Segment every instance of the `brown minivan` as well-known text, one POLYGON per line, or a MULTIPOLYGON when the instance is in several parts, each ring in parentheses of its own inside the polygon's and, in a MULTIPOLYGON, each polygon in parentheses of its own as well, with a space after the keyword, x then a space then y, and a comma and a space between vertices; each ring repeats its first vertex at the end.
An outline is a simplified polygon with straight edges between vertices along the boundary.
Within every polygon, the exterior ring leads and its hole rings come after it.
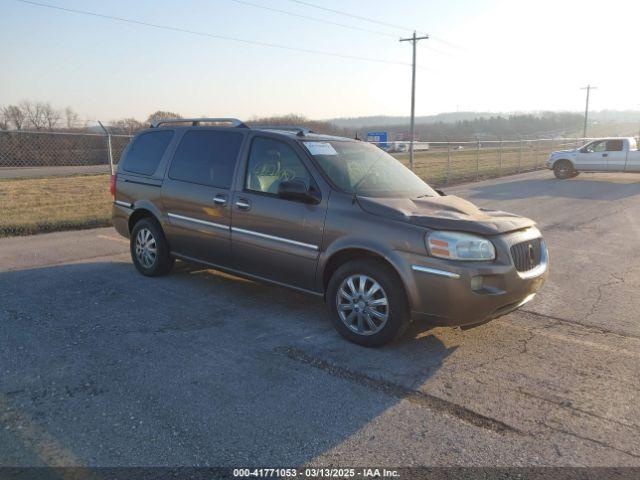
POLYGON ((236 119, 178 119, 160 121, 136 135, 126 149, 112 182, 113 223, 118 232, 129 239, 133 263, 144 276, 168 274, 176 258, 253 279, 270 282, 324 297, 335 329, 347 339, 364 346, 379 346, 401 336, 411 319, 420 318, 437 325, 468 326, 479 324, 514 310, 532 299, 547 275, 548 251, 534 221, 505 212, 481 209, 460 198, 440 194, 380 148, 360 141, 318 134, 296 127, 249 127, 236 119))

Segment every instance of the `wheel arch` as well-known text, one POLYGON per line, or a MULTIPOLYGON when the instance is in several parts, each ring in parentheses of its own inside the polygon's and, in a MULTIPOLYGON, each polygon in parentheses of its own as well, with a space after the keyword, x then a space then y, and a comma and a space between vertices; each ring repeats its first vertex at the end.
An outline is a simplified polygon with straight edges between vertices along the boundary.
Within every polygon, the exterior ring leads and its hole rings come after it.
POLYGON ((128 222, 128 230, 130 235, 133 229, 137 222, 144 218, 151 218, 155 220, 161 225, 159 220, 155 214, 150 210, 144 207, 141 207, 134 210, 129 217, 128 222))
POLYGON ((576 169, 575 163, 574 163, 572 159, 565 157, 559 157, 561 158, 554 159, 551 165, 552 170, 558 162, 564 161, 568 162, 571 164, 572 168, 576 169))
POLYGON ((411 305, 409 294, 400 268, 396 264, 390 256, 377 249, 363 246, 346 246, 331 253, 323 264, 321 272, 321 285, 323 294, 326 301, 327 288, 332 276, 338 268, 348 262, 361 259, 368 259, 376 261, 384 265, 392 271, 396 276, 402 288, 404 297, 407 305, 411 305))

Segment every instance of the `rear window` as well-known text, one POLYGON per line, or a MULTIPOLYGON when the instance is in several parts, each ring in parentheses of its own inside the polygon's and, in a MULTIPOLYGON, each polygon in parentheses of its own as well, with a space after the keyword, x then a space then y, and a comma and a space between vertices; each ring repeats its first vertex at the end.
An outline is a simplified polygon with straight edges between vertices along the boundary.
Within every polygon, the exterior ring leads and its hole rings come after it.
POLYGON ((242 141, 244 136, 238 132, 219 131, 193 130, 187 132, 182 139, 175 153, 169 172, 169 178, 176 180, 228 189, 231 185, 235 166, 242 141))
POLYGON ((606 143, 606 151, 614 152, 617 151, 623 151, 623 140, 608 140, 606 143))
POLYGON ((156 170, 173 136, 173 131, 169 130, 158 130, 160 131, 147 132, 142 134, 136 138, 130 148, 124 161, 123 167, 125 171, 146 175, 152 175, 156 170))

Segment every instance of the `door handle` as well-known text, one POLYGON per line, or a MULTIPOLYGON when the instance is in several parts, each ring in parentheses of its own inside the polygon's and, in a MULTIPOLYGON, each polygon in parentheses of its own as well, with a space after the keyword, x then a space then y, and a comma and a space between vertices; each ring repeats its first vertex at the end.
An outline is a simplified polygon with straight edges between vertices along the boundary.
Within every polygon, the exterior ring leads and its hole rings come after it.
POLYGON ((222 206, 226 206, 227 202, 227 198, 226 195, 218 194, 214 196, 213 202, 217 205, 222 206))
POLYGON ((239 198, 235 203, 236 206, 240 209, 244 210, 248 210, 251 208, 251 204, 250 203, 247 199, 241 198, 239 198))

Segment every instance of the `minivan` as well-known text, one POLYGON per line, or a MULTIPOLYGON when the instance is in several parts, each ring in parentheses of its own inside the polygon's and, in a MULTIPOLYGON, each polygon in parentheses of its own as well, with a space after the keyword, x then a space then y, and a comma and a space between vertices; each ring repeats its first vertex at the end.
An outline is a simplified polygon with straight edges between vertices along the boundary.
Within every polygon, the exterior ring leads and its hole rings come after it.
POLYGON ((348 340, 364 346, 379 346, 401 337, 410 322, 417 319, 434 325, 475 326, 507 313, 531 301, 548 274, 548 252, 540 232, 532 220, 509 213, 479 208, 463 199, 436 191, 385 151, 360 140, 317 134, 298 126, 251 126, 236 119, 207 119, 165 119, 136 134, 124 152, 112 180, 113 224, 119 233, 130 239, 131 260, 143 276, 166 275, 177 258, 250 279, 268 282, 324 298, 335 329, 348 340))

